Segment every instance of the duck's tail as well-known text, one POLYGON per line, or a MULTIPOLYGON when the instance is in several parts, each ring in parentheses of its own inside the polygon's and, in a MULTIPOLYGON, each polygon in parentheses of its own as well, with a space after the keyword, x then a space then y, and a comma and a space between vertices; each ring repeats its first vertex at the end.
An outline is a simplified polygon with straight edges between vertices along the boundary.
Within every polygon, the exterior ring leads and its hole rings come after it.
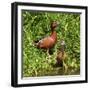
POLYGON ((38 42, 40 41, 36 40, 38 41, 33 41, 33 46, 39 47, 39 43, 38 42))

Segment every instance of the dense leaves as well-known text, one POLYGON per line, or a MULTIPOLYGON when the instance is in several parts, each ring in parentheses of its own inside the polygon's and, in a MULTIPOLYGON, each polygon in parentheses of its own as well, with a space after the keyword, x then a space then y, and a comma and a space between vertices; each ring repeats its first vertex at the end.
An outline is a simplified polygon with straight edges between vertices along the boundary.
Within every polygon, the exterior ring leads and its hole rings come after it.
POLYGON ((35 12, 29 11, 22 11, 22 43, 23 65, 23 75, 24 77, 33 76, 38 76, 53 75, 57 75, 74 74, 79 74, 80 70, 80 14, 70 13, 63 13, 45 12, 39 12, 33 11, 35 12), (50 61, 48 61, 48 57, 45 50, 39 49, 34 46, 34 41, 49 35, 50 33, 50 25, 53 20, 55 20, 59 22, 60 24, 56 31, 57 31, 58 42, 57 43, 53 49, 53 53, 50 58, 50 61), (63 39, 64 39, 66 43, 66 48, 65 52, 67 53, 67 58, 66 62, 65 62, 68 67, 68 71, 66 74, 63 69, 59 67, 57 68, 53 67, 53 66, 56 62, 56 57, 58 49, 60 46, 60 40, 63 39))

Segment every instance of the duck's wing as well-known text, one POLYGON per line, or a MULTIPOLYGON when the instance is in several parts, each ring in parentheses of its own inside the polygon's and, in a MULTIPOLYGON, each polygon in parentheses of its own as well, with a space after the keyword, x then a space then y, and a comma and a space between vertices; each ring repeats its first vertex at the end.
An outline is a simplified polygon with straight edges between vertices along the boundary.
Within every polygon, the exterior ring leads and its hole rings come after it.
POLYGON ((38 42, 38 46, 41 48, 50 48, 53 44, 53 39, 51 37, 47 37, 42 39, 38 42))

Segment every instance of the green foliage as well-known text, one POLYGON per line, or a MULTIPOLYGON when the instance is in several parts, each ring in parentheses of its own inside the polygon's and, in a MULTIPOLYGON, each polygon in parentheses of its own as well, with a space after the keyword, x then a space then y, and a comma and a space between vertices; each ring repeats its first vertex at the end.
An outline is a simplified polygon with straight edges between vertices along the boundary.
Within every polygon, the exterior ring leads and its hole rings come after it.
POLYGON ((24 77, 33 76, 37 76, 54 75, 63 75, 65 74, 62 70, 61 68, 56 68, 51 65, 56 63, 56 57, 58 49, 60 46, 60 40, 63 39, 64 39, 66 43, 66 47, 67 59, 65 63, 67 64, 68 68, 68 72, 66 74, 77 74, 77 71, 79 74, 80 70, 80 16, 79 14, 71 13, 63 13, 45 12, 38 12, 26 11, 22 11, 22 38, 23 52, 22 50, 23 58, 23 75, 24 77), (55 20, 59 22, 60 24, 56 31, 57 31, 58 42, 57 43, 53 49, 53 55, 52 53, 49 63, 47 58, 48 57, 45 50, 39 49, 35 47, 33 42, 36 40, 38 40, 43 37, 48 36, 50 33, 50 25, 53 20, 55 20))

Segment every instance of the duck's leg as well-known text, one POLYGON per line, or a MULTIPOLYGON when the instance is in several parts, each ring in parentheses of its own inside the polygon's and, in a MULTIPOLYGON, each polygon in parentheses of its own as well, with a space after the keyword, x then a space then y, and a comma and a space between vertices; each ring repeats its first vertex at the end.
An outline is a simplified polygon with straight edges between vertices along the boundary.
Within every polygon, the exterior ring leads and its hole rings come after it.
POLYGON ((68 68, 65 62, 64 61, 63 59, 63 63, 64 73, 67 73, 67 70, 68 68))
POLYGON ((46 60, 48 63, 48 50, 46 50, 46 60))
POLYGON ((50 56, 51 57, 49 53, 49 49, 47 49, 47 55, 46 59, 49 63, 50 60, 50 56))

